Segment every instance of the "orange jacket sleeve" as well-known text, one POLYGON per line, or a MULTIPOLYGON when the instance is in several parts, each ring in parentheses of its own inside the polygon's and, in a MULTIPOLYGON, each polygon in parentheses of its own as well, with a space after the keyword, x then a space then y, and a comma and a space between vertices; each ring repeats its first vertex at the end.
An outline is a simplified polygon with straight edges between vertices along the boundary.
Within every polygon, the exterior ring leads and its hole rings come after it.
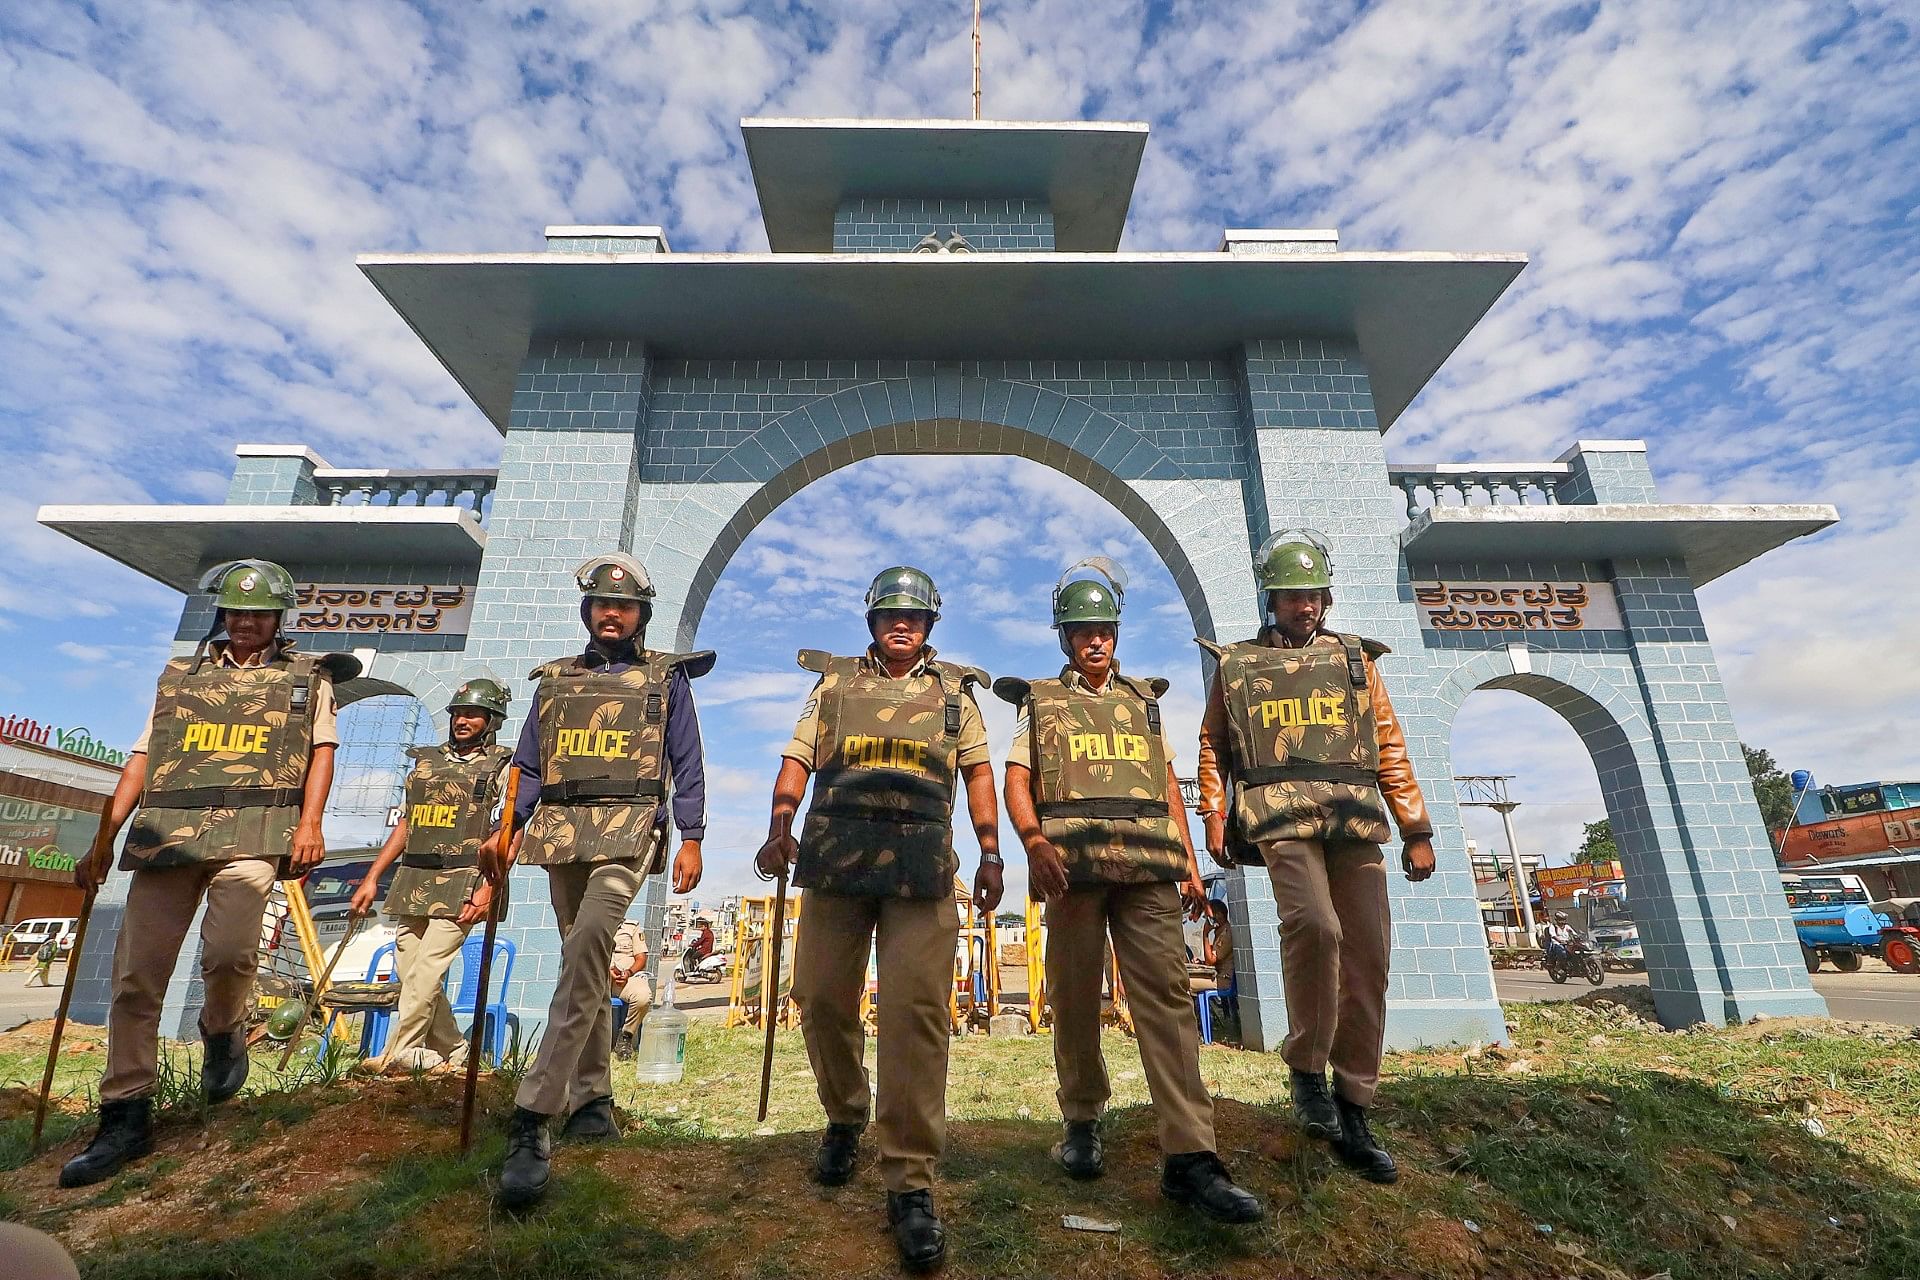
POLYGON ((1210 685, 1207 703, 1200 730, 1196 769, 1199 792, 1198 810, 1203 814, 1224 814, 1226 810, 1225 776, 1232 766, 1231 749, 1222 688, 1217 670, 1210 685))
POLYGON ((1432 828, 1423 796, 1408 758, 1404 736, 1391 704, 1385 684, 1374 663, 1370 658, 1367 662, 1367 681, 1376 730, 1380 790, 1404 839, 1432 835, 1432 828))

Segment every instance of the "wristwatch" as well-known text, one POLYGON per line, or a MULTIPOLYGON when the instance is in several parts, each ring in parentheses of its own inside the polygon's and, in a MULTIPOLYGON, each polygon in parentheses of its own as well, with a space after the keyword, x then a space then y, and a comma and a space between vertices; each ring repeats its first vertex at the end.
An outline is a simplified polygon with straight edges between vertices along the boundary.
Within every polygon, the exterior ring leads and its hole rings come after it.
POLYGON ((982 851, 981 856, 981 863, 1003 868, 1005 864, 1004 858, 996 852, 990 852, 982 851))

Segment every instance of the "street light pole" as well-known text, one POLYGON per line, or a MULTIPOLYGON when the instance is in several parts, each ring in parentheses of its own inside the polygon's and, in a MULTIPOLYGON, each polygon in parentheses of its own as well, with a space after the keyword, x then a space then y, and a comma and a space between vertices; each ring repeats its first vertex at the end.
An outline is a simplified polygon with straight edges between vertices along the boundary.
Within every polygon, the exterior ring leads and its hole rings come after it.
POLYGON ((1535 936, 1535 919, 1531 908, 1532 886, 1519 853, 1511 814, 1520 804, 1510 798, 1507 786, 1513 775, 1465 775, 1455 777, 1459 806, 1464 807, 1481 807, 1497 810, 1501 815, 1513 877, 1515 901, 1530 945, 1535 936))

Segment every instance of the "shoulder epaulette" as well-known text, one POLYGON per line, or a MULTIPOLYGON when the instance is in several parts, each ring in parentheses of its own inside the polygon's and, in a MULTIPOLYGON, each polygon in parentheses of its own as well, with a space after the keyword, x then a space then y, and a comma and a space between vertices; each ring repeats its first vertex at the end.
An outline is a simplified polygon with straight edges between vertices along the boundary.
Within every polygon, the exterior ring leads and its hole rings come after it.
POLYGON ((658 655, 668 660, 667 664, 670 669, 678 669, 684 672, 689 679, 697 679, 709 673, 718 659, 715 651, 703 650, 684 653, 670 653, 658 655))
POLYGON ((1017 708, 1031 696, 1031 681, 1011 676, 1003 676, 994 680, 991 685, 992 692, 1001 699, 1017 708))
POLYGON ((798 651, 796 658, 797 663, 802 669, 818 674, 825 675, 834 656, 824 650, 814 649, 803 649, 798 651))

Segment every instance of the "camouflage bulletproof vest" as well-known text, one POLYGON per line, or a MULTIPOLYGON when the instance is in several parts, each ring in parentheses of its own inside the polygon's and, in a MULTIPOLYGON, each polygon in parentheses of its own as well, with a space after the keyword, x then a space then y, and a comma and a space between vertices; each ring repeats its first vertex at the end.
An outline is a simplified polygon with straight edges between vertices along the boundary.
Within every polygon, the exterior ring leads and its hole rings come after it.
POLYGON ((1391 834, 1378 784, 1378 747, 1367 681, 1367 655, 1387 652, 1385 646, 1354 636, 1323 632, 1304 648, 1278 648, 1254 640, 1222 647, 1200 642, 1218 658, 1233 757, 1235 796, 1232 811, 1234 834, 1250 842, 1310 839, 1385 842, 1391 834))
POLYGON ((941 899, 950 896, 958 864, 951 837, 962 705, 968 684, 984 679, 984 672, 932 662, 922 673, 897 680, 857 658, 833 657, 811 649, 800 654, 801 667, 821 673, 812 800, 801 832, 794 883, 797 887, 853 896, 941 899))
POLYGON ((501 773, 511 754, 504 746, 488 745, 462 760, 446 746, 409 750, 416 764, 406 783, 405 808, 409 837, 384 902, 389 915, 453 919, 471 893, 477 876, 477 849, 491 828, 501 773))
POLYGON ((533 865, 642 859, 650 874, 664 863, 665 845, 655 831, 668 790, 665 746, 667 690, 674 668, 685 666, 690 676, 710 670, 712 656, 642 651, 639 662, 616 674, 583 665, 578 657, 545 664, 530 673, 539 683, 540 802, 528 824, 520 860, 533 865))
POLYGON ((128 831, 123 862, 127 867, 161 867, 249 858, 285 858, 298 822, 312 744, 311 708, 319 673, 316 659, 282 645, 271 661, 258 666, 228 667, 203 656, 170 660, 159 681, 148 755, 148 774, 139 809, 128 831))
POLYGON ((1114 674, 1099 694, 1070 688, 1063 678, 1033 682, 1029 694, 1031 760, 1041 832, 1062 854, 1070 885, 1178 882, 1188 874, 1188 857, 1168 810, 1168 762, 1161 732, 1159 698, 1167 683, 1114 674))

